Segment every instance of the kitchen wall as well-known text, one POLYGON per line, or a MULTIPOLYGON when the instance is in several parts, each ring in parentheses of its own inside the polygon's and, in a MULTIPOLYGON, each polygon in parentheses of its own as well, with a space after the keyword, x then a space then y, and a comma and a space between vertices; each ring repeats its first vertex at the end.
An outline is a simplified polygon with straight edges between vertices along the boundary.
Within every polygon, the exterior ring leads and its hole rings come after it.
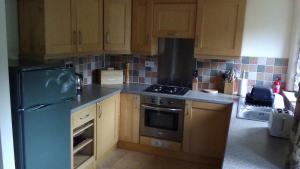
POLYGON ((17 0, 5 0, 6 10, 6 18, 7 36, 8 54, 8 58, 13 60, 17 60, 18 58, 19 52, 19 48, 18 23, 17 3, 17 0))
POLYGON ((300 62, 299 58, 300 54, 300 21, 299 23, 300 17, 300 0, 295 0, 294 11, 293 23, 292 28, 291 35, 292 33, 291 39, 290 52, 289 56, 290 56, 288 69, 287 88, 289 90, 294 91, 298 91, 298 84, 300 81, 300 68, 299 70, 300 62))
POLYGON ((84 84, 91 84, 93 79, 92 77, 94 70, 105 69, 109 67, 113 67, 117 69, 122 69, 122 70, 126 68, 126 64, 129 63, 129 79, 130 83, 153 84, 157 82, 157 57, 153 56, 143 56, 121 55, 103 55, 99 56, 90 56, 82 57, 78 58, 76 57, 65 59, 65 63, 73 63, 75 67, 76 71, 84 76, 84 84), (146 62, 149 65, 145 66, 146 62))
POLYGON ((294 0, 248 0, 247 3, 245 21, 243 40, 242 51, 242 56, 265 57, 281 58, 285 58, 289 57, 290 43, 292 22, 294 6, 294 0))
MULTIPOLYGON (((284 88, 286 80, 287 72, 288 59, 286 58, 251 57, 242 57, 241 59, 229 60, 220 60, 198 59, 196 63, 199 76, 199 89, 208 88, 222 90, 222 73, 229 70, 234 69, 239 77, 243 69, 246 71, 246 78, 249 79, 248 88, 249 92, 253 85, 260 86, 272 87, 273 81, 278 77, 280 77, 282 81, 282 87, 284 88)), ((108 67, 113 67, 119 69, 124 69, 129 62, 130 83, 153 84, 157 83, 157 56, 142 56, 120 55, 104 55, 102 56, 92 56, 80 58, 75 58, 67 59, 67 61, 72 61, 75 65, 76 71, 84 75, 84 80, 85 84, 91 84, 93 71, 96 69, 104 69, 108 67)))
POLYGON ((222 92, 223 84, 222 85, 223 80, 221 74, 226 71, 234 69, 236 72, 239 78, 241 73, 245 69, 246 75, 247 80, 248 78, 248 91, 250 91, 254 85, 259 86, 272 87, 273 81, 278 77, 280 77, 282 81, 282 88, 285 88, 286 76, 287 72, 288 60, 287 58, 279 58, 257 57, 242 57, 241 59, 231 60, 203 60, 197 59, 197 66, 199 77, 199 88, 205 88, 218 89, 222 92))
POLYGON ((2 80, 0 82, 0 108, 1 106, 0 115, 0 130, 1 148, 0 150, 2 150, 0 153, 2 157, 2 162, 3 166, 0 166, 0 168, 2 167, 5 169, 13 169, 15 168, 14 161, 14 152, 13 145, 12 126, 11 116, 10 99, 9 86, 8 67, 8 59, 7 44, 6 21, 5 6, 5 2, 4 0, 0 0, 0 56, 0 76, 2 80))

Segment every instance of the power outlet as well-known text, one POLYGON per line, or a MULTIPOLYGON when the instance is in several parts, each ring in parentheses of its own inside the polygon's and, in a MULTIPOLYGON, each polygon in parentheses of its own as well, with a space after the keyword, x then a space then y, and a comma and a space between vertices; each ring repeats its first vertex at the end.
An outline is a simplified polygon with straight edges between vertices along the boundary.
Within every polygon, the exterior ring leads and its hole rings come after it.
POLYGON ((153 68, 155 66, 153 61, 145 61, 145 67, 149 67, 153 68))
POLYGON ((65 61, 65 66, 66 68, 70 68, 74 67, 74 65, 72 61, 67 61, 66 63, 65 61))

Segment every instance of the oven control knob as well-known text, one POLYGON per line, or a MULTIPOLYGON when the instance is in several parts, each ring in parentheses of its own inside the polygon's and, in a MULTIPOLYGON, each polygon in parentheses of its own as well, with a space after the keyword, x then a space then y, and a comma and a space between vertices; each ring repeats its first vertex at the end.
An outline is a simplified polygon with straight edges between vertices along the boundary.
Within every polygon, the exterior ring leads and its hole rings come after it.
POLYGON ((163 104, 163 101, 161 100, 158 102, 161 104, 163 104))
POLYGON ((169 105, 173 105, 175 103, 173 101, 169 101, 168 103, 169 105))
POLYGON ((151 103, 155 103, 155 99, 151 99, 151 103))

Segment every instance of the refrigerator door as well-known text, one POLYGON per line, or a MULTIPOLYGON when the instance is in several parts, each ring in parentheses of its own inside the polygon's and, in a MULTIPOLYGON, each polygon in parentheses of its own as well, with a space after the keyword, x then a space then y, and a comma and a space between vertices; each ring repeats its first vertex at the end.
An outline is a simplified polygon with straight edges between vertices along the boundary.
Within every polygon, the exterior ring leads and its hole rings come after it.
POLYGON ((70 132, 71 128, 70 111, 70 102, 66 101, 58 104, 55 104, 39 108, 34 108, 19 112, 22 127, 21 133, 23 141, 21 147, 23 153, 23 157, 21 166, 25 169, 70 169, 71 165, 71 139, 70 132))
POLYGON ((75 97, 76 93, 76 79, 74 69, 60 68, 53 68, 51 69, 45 69, 26 71, 21 72, 21 77, 20 81, 22 82, 21 87, 22 98, 22 103, 21 107, 24 109, 38 105, 43 104, 56 103, 69 98, 75 97))

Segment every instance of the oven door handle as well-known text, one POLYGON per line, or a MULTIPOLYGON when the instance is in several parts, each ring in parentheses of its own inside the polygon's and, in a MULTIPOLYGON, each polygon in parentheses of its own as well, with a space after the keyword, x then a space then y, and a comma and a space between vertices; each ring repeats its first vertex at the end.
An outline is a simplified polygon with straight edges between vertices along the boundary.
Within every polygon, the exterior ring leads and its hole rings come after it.
POLYGON ((153 110, 159 111, 174 112, 181 112, 184 110, 182 109, 173 108, 169 108, 155 107, 143 104, 141 105, 143 108, 147 108, 153 110))

